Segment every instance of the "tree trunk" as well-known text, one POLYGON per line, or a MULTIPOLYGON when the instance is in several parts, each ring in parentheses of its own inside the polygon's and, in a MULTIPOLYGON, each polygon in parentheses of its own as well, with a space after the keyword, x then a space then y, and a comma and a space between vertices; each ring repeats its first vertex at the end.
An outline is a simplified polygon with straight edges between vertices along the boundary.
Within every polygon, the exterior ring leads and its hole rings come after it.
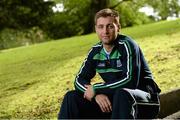
POLYGON ((94 31, 94 24, 95 26, 94 21, 94 17, 97 11, 98 12, 100 10, 108 7, 110 3, 110 0, 92 0, 91 3, 89 12, 88 16, 89 14, 89 20, 87 25, 84 31, 84 34, 86 34, 90 33, 94 31))

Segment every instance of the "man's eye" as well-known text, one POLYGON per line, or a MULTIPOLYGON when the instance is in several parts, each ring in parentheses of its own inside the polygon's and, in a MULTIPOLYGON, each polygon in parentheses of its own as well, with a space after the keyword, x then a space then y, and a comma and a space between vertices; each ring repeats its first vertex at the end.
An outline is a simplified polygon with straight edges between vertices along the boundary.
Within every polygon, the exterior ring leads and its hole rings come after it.
POLYGON ((109 30, 110 29, 113 29, 115 27, 112 25, 108 25, 109 30))
POLYGON ((104 26, 100 25, 96 27, 98 27, 98 29, 103 29, 103 27, 104 26))

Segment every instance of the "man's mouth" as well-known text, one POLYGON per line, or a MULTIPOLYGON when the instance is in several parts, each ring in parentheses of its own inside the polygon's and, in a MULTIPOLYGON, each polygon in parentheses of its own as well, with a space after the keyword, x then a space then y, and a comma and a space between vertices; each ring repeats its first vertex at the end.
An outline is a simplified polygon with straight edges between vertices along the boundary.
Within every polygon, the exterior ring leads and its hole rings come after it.
POLYGON ((110 37, 108 36, 103 36, 102 38, 106 39, 110 37))

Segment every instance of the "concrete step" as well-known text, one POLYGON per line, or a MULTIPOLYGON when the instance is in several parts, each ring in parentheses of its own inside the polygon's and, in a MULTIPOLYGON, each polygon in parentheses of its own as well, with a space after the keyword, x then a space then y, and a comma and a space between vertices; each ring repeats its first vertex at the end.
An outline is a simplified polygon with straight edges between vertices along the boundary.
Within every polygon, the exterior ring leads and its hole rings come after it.
POLYGON ((177 112, 162 119, 180 119, 180 111, 177 112))
MULTIPOLYGON (((175 113, 179 111, 180 111, 180 88, 178 88, 176 89, 166 93, 160 94, 160 112, 158 116, 158 118, 167 118, 165 117, 170 116, 175 113)), ((176 113, 179 115, 180 113, 176 113)))

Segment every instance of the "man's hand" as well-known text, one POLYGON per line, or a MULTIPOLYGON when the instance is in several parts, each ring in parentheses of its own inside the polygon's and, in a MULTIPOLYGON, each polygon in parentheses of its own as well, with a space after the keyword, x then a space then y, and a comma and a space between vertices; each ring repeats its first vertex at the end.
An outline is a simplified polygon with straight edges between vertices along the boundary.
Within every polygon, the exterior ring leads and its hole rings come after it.
POLYGON ((85 86, 87 89, 84 94, 84 98, 85 98, 90 101, 91 101, 91 100, 94 96, 95 94, 93 88, 93 86, 91 85, 85 85, 85 86))
POLYGON ((96 95, 95 99, 97 103, 100 107, 103 113, 104 112, 111 112, 112 110, 112 108, 111 103, 109 99, 106 95, 102 94, 97 94, 99 95, 96 95))

